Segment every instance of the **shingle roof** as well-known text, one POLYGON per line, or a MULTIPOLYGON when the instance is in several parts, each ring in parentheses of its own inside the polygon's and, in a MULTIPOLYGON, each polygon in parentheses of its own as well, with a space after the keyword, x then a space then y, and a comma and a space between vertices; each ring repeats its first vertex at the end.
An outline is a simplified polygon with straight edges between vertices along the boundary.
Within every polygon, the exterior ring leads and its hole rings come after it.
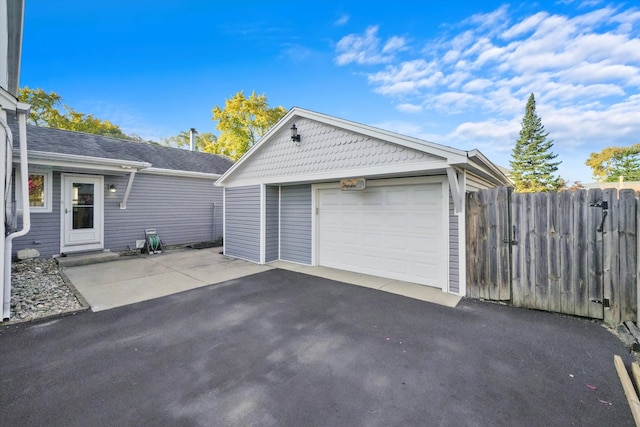
MULTIPOLYGON (((191 151, 149 143, 132 141, 85 133, 31 125, 27 125, 27 138, 28 150, 61 154, 77 155, 115 160, 135 161, 151 163, 154 168, 215 174, 222 174, 234 164, 229 158, 219 155, 191 151)), ((18 129, 17 122, 10 123, 14 139, 14 147, 18 148, 18 129)))

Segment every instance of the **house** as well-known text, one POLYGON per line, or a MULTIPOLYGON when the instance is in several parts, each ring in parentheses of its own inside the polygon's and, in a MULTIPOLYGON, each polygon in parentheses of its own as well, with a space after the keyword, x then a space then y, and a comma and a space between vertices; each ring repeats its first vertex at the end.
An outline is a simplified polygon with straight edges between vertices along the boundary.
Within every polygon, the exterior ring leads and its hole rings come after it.
POLYGON ((11 179, 12 169, 10 165, 12 145, 14 134, 8 126, 8 115, 17 116, 19 124, 17 133, 20 137, 20 142, 19 156, 22 169, 26 171, 26 119, 30 109, 29 105, 18 101, 17 96, 19 86, 23 28, 23 21, 25 7, 24 0, 0 0, 0 139, 3 147, 0 151, 0 186, 3 191, 3 205, 5 209, 4 221, 0 221, 0 309, 3 319, 9 318, 10 312, 11 278, 11 246, 14 239, 24 235, 29 231, 30 223, 29 205, 25 203, 20 210, 23 214, 21 229, 8 229, 5 224, 14 220, 13 212, 7 209, 7 197, 11 188, 11 179))
POLYGON ((262 264, 278 260, 314 266, 323 266, 432 286, 454 294, 465 295, 465 193, 484 188, 513 185, 504 173, 477 150, 465 151, 436 144, 296 107, 291 110, 253 147, 215 183, 224 188, 224 250, 226 255, 262 264))
POLYGON ((627 189, 631 189, 637 192, 640 192, 640 181, 625 181, 622 176, 618 181, 612 182, 597 182, 581 184, 582 188, 588 189, 597 188, 601 189, 614 188, 620 190, 627 189))
MULTIPOLYGON (((136 240, 145 240, 145 229, 154 229, 164 245, 173 245, 213 241, 222 236, 222 189, 214 186, 214 182, 232 165, 232 160, 222 156, 65 130, 27 125, 26 130, 28 142, 28 169, 31 228, 28 234, 13 240, 13 253, 25 248, 35 249, 43 256, 48 257, 76 252, 100 250, 122 251, 136 248, 136 240)), ((20 188, 20 166, 16 162, 15 185, 20 188)), ((20 207, 20 192, 16 192, 16 204, 20 207)), ((11 127, 18 136, 17 124, 13 121, 11 127)), ((14 148, 20 142, 14 136, 14 148)))

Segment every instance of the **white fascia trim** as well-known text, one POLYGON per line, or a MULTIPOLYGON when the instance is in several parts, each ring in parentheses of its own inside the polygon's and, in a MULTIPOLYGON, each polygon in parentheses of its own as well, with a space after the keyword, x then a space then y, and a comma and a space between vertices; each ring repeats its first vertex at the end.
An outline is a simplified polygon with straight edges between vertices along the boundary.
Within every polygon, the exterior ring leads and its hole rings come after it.
POLYGON ((15 112, 17 110, 17 106, 19 102, 16 97, 14 97, 10 92, 6 91, 4 87, 0 87, 0 109, 7 111, 15 112))
POLYGON ((261 185, 260 188, 260 234, 259 238, 260 242, 259 251, 259 264, 264 265, 266 258, 266 185, 261 185))
POLYGON ((139 171, 139 173, 171 176, 184 177, 201 178, 206 179, 217 180, 222 175, 215 174, 191 171, 177 170, 158 168, 153 167, 149 167, 139 171))
POLYGON ((489 160, 478 150, 472 150, 467 153, 468 159, 467 164, 469 169, 473 170, 478 174, 495 183, 509 187, 513 187, 512 181, 493 163, 489 160))
POLYGON ((223 254, 226 255, 226 244, 225 246, 226 238, 226 190, 227 189, 223 188, 223 238, 223 254))
MULTIPOLYGON (((466 296, 467 283, 466 272, 466 249, 467 245, 466 236, 466 202, 462 206, 462 212, 458 216, 458 250, 459 272, 459 295, 466 296)), ((460 173, 460 184, 464 195, 465 193, 467 174, 465 170, 460 173)))
POLYGON ((446 169, 449 183, 450 190, 454 206, 454 210, 457 215, 463 210, 462 206, 463 206, 465 202, 465 198, 464 187, 460 184, 457 172, 453 167, 449 167, 446 169))
MULTIPOLYGON (((132 169, 142 169, 150 167, 151 163, 135 161, 111 159, 74 155, 36 151, 28 151, 29 164, 60 167, 69 167, 89 169, 96 169, 96 167, 106 170, 120 171, 120 172, 132 169)), ((14 160, 17 153, 14 149, 14 160)))
MULTIPOLYGON (((274 126, 219 179, 217 185, 223 185, 228 178, 239 168, 275 134, 292 122, 296 117, 309 119, 378 139, 446 159, 447 163, 465 163, 467 159, 467 152, 457 149, 399 134, 362 124, 295 107, 294 107, 274 126)), ((305 137, 301 130, 301 137, 305 137)))
MULTIPOLYGON (((421 163, 411 164, 382 166, 338 171, 331 171, 306 175, 301 175, 277 176, 254 181, 243 181, 224 186, 230 187, 265 184, 278 184, 309 183, 332 180, 361 177, 371 179, 375 179, 387 177, 392 177, 397 174, 403 174, 414 173, 420 175, 430 173, 435 175, 446 174, 447 162, 443 161, 438 161, 427 164, 421 163)), ((216 184, 219 185, 220 179, 216 184)))

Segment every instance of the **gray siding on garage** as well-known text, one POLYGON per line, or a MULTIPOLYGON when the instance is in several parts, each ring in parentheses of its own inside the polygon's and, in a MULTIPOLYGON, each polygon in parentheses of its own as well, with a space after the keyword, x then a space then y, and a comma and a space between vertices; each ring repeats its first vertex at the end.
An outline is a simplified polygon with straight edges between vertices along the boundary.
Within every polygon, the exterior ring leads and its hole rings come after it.
POLYGON ((275 186, 267 186, 265 196, 266 196, 265 229, 265 262, 271 262, 279 259, 279 193, 280 195, 279 187, 275 186))
POLYGON ((19 249, 30 248, 36 249, 40 252, 40 256, 48 258, 56 254, 60 254, 60 219, 61 177, 59 172, 53 172, 52 176, 53 180, 52 185, 52 212, 48 213, 31 213, 31 226, 30 230, 26 235, 13 240, 12 254, 14 257, 19 249))
POLYGON ((280 244, 280 259, 310 265, 312 262, 312 199, 311 184, 307 185, 285 186, 281 187, 280 244))
POLYGON ((105 189, 112 184, 116 186, 118 192, 112 193, 105 190, 104 210, 105 247, 114 251, 120 251, 130 248, 135 248, 135 242, 145 238, 144 230, 149 228, 156 229, 158 235, 164 245, 178 245, 213 241, 222 235, 223 212, 222 207, 222 189, 215 187, 212 179, 205 179, 138 173, 135 177, 125 209, 120 209, 120 203, 123 199, 129 176, 104 176, 105 189))
POLYGON ((233 187, 225 189, 225 215, 226 223, 224 245, 226 255, 244 259, 259 263, 260 257, 260 185, 253 186, 233 187))
POLYGON ((459 242, 460 238, 459 233, 459 218, 455 213, 453 200, 450 192, 449 197, 449 292, 455 293, 459 292, 460 279, 459 272, 460 265, 459 260, 459 242))

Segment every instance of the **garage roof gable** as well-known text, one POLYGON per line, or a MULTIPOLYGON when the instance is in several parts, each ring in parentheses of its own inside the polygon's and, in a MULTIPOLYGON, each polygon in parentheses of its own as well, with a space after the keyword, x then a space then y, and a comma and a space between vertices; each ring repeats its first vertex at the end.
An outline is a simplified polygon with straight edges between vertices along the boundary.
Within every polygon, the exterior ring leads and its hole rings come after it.
POLYGON ((415 171, 443 170, 453 165, 463 165, 469 162, 468 152, 413 138, 362 124, 294 107, 271 129, 237 162, 217 181, 217 185, 228 186, 247 185, 266 183, 308 182, 352 176, 385 175, 415 171), (299 144, 291 140, 290 128, 295 124, 301 139, 299 144))

